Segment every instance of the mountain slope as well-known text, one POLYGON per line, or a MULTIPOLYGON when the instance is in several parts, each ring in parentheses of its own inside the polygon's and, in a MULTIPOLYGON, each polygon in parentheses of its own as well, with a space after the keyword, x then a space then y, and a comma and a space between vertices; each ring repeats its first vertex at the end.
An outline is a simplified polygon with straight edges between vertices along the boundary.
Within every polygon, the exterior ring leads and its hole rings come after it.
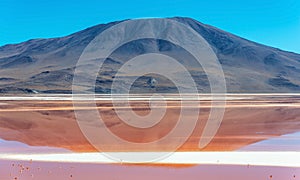
MULTIPOLYGON (((75 66, 83 50, 92 39, 104 30, 119 22, 114 22, 107 24, 101 24, 64 37, 47 39, 37 39, 31 40, 18 44, 7 45, 0 47, 0 93, 71 93, 71 87, 75 66)), ((298 92, 300 89, 300 55, 252 42, 208 25, 203 24, 193 19, 177 17, 173 19, 188 25, 201 35, 212 47, 222 65, 225 75, 228 92, 298 92)), ((194 68, 183 60, 190 57, 181 48, 162 40, 146 39, 134 41, 119 48, 106 60, 103 68, 98 77, 95 90, 99 93, 105 93, 110 92, 110 86, 117 71, 126 61, 130 57, 141 54, 151 52, 161 52, 168 55, 176 53, 180 55, 180 59, 181 63, 186 64, 197 85, 200 92, 209 92, 209 86, 206 75, 201 68, 194 68)), ((163 77, 151 74, 139 78, 134 84, 132 88, 133 92, 177 92, 176 87, 171 81, 163 77), (154 87, 150 82, 153 78, 157 82, 154 87)))

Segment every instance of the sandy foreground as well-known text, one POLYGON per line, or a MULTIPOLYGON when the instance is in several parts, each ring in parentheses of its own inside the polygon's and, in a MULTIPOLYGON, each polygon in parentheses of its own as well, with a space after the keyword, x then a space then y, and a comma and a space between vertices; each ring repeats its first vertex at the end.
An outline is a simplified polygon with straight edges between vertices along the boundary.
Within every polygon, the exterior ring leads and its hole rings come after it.
POLYGON ((241 180, 239 179, 248 180, 266 180, 270 179, 285 180, 295 180, 299 178, 300 174, 299 168, 263 166, 247 166, 225 165, 201 165, 182 168, 167 167, 139 166, 108 164, 90 164, 56 163, 21 161, 1 161, 0 178, 6 180, 29 180, 33 179, 48 180, 56 179, 59 180, 66 180, 70 179, 79 180, 85 179, 92 180, 104 179, 111 180, 119 179, 130 180, 138 180, 142 179, 147 180, 151 180, 155 179, 160 180, 170 179, 177 180, 181 180, 185 179, 194 180, 204 179, 209 180, 218 180, 222 179, 241 180))
MULTIPOLYGON (((292 133, 300 131, 300 95, 268 94, 230 94, 226 100, 225 113, 220 127, 211 142, 205 148, 199 148, 198 144, 207 121, 209 113, 211 109, 211 100, 204 98, 200 101, 200 106, 193 106, 185 107, 192 111, 200 107, 200 112, 198 117, 198 121, 192 133, 188 139, 177 151, 231 151, 239 149, 247 145, 270 138, 292 133)), ((86 100, 77 101, 83 106, 74 108, 71 97, 59 96, 55 97, 49 96, 45 97, 24 97, 18 98, 2 97, 0 104, 0 138, 5 140, 18 141, 33 146, 44 146, 65 148, 72 151, 79 152, 93 152, 98 151, 85 137, 80 129, 76 120, 74 110, 85 112, 88 117, 90 108, 90 101, 86 100)), ((130 126, 122 121, 116 114, 111 100, 102 96, 96 99, 97 109, 105 123, 104 124, 112 133, 125 140, 136 143, 145 143, 155 141, 160 139, 167 135, 176 125, 180 112, 181 107, 180 100, 173 97, 167 99, 167 104, 166 113, 163 117, 155 126, 148 128, 138 128, 130 126)), ((122 146, 113 143, 105 146, 103 150, 116 152, 137 151, 170 151, 172 145, 168 143, 148 149, 142 147, 135 149, 130 146, 122 146)), ((132 110, 139 115, 146 115, 150 112, 148 99, 143 96, 135 96, 134 100, 130 101, 130 107, 118 106, 124 111, 128 111, 132 110)), ((93 124, 88 124, 96 134, 99 129, 93 128, 93 124)), ((185 99, 185 101, 192 101, 194 99, 185 99)))

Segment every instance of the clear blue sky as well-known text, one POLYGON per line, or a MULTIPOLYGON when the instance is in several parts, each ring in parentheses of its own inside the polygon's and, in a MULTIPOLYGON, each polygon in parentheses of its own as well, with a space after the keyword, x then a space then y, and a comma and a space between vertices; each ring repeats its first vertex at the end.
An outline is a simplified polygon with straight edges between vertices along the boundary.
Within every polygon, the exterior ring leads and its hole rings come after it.
POLYGON ((300 0, 255 0, 247 1, 237 0, 221 1, 211 0, 207 1, 195 0, 133 0, 129 1, 121 0, 107 0, 103 1, 89 0, 80 1, 56 0, 0 0, 0 46, 5 44, 21 42, 33 38, 42 38, 63 36, 100 23, 131 18, 152 17, 167 17, 180 16, 191 17, 204 23, 209 24, 251 40, 268 45, 295 52, 300 53, 300 0))

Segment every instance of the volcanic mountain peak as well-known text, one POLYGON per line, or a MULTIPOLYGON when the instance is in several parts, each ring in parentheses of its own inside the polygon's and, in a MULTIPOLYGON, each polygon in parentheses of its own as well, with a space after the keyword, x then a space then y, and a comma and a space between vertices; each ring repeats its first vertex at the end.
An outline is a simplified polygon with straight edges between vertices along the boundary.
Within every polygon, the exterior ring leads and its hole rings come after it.
MULTIPOLYGON (((98 35, 106 29, 122 21, 97 25, 64 37, 45 39, 34 39, 22 43, 7 45, 0 47, 0 92, 5 93, 31 93, 35 92, 42 93, 71 93, 71 88, 74 70, 77 62, 85 47, 98 35)), ((217 56, 225 75, 228 92, 298 92, 300 88, 300 55, 295 53, 285 51, 253 42, 224 31, 209 25, 203 24, 191 18, 175 17, 173 19, 186 25, 192 28, 204 38, 209 44, 217 56)), ((99 74, 96 85, 96 92, 101 93, 105 93, 110 92, 111 84, 118 69, 125 63, 128 58, 145 53, 154 52, 162 52, 168 55, 178 55, 180 63, 190 65, 186 61, 190 56, 179 47, 162 40, 148 39, 143 39, 138 41, 134 41, 119 48, 105 62, 105 66, 99 74)), ((176 92, 177 90, 173 83, 166 78, 152 74, 148 74, 138 79, 133 85, 132 89, 137 92, 176 92), (155 87, 146 82, 154 78, 157 81, 155 87)), ((197 85, 199 92, 209 92, 210 88, 207 78, 201 67, 193 69, 191 64, 189 70, 197 85)))

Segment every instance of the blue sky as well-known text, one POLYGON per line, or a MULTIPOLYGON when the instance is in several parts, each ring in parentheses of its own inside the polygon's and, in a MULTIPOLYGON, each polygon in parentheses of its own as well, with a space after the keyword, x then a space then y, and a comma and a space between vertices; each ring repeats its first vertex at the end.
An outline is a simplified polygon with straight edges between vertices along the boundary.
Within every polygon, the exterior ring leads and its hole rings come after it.
POLYGON ((121 0, 107 0, 103 1, 89 0, 82 1, 54 0, 0 0, 0 45, 12 43, 16 43, 35 38, 42 38, 63 36, 97 24, 118 20, 134 18, 149 17, 165 17, 182 16, 194 18, 201 22, 212 25, 224 30, 254 41, 286 50, 300 53, 300 0, 279 0, 275 1, 267 0, 257 0, 245 1, 237 0, 221 1, 181 0, 146 0, 148 1, 136 0, 127 1, 121 0))

